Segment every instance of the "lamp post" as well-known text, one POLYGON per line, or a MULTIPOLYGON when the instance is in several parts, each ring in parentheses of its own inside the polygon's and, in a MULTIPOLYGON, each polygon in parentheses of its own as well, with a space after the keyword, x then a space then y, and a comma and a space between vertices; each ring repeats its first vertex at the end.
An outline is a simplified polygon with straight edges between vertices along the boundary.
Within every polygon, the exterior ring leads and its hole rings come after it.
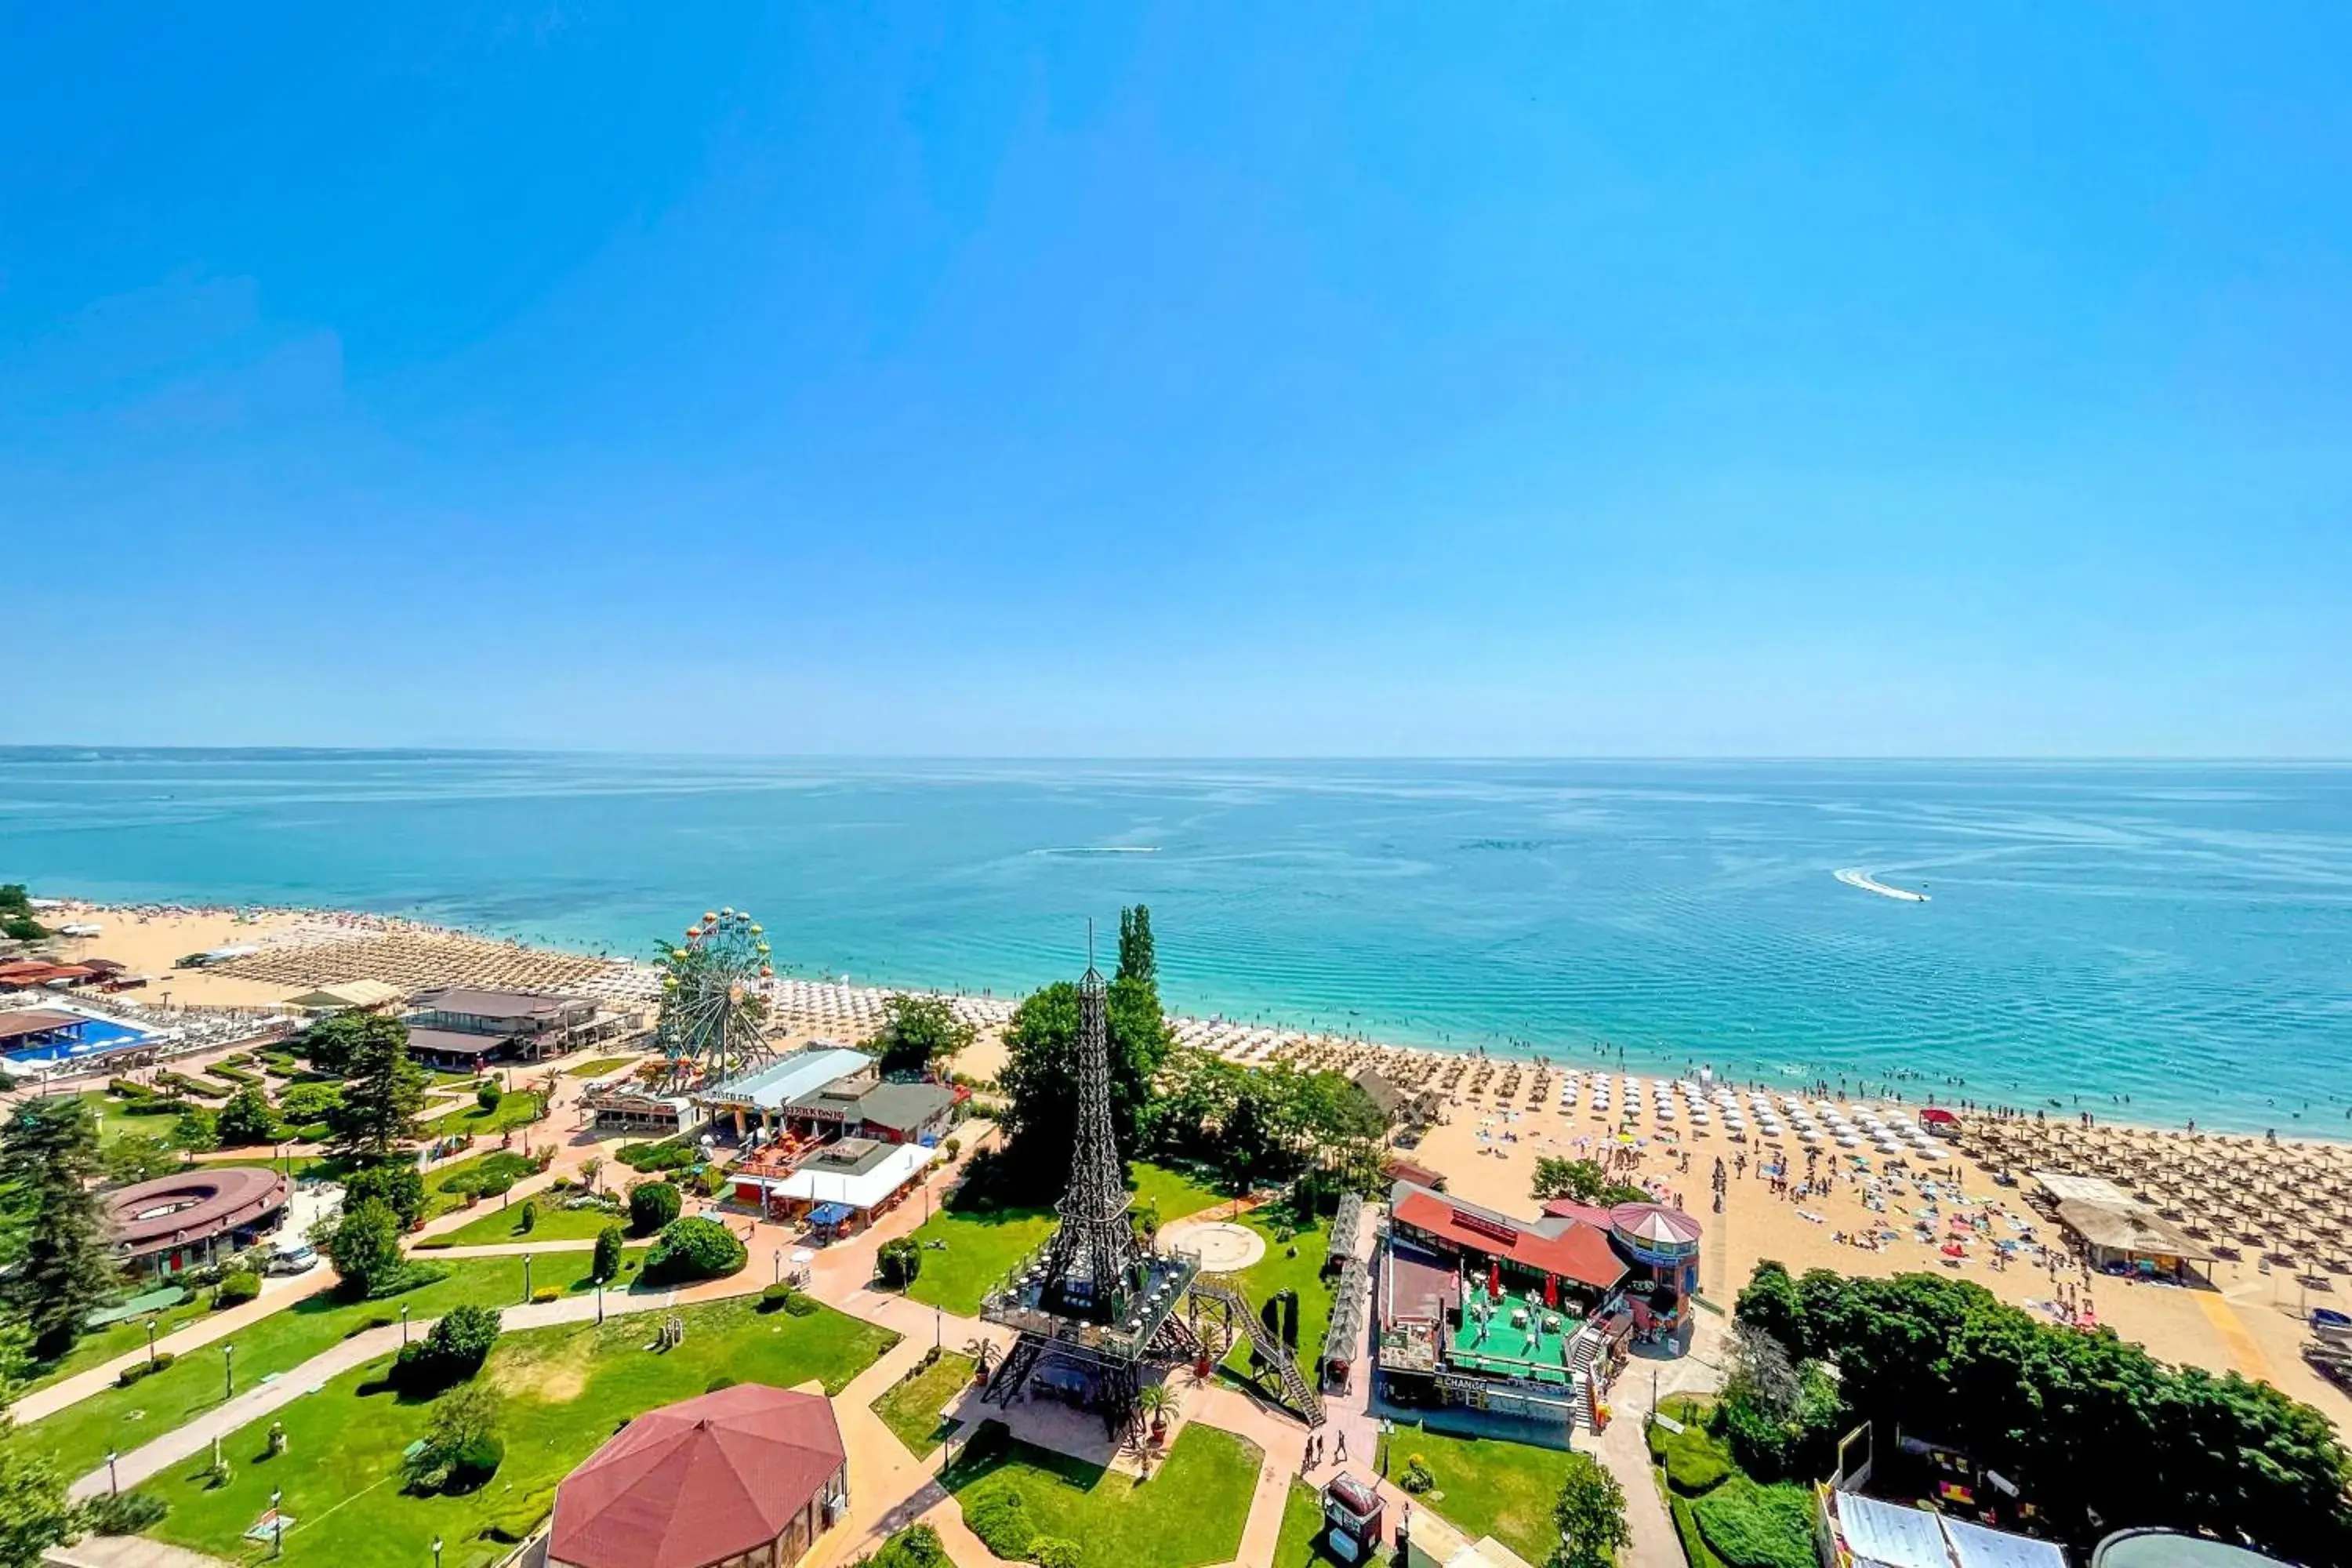
POLYGON ((523 1284, 522 1300, 525 1304, 531 1300, 531 1255, 525 1253, 522 1259, 523 1268, 522 1272, 523 1284))
POLYGON ((604 1281, 600 1278, 595 1283, 596 1323, 601 1326, 604 1321, 604 1281))
POLYGON ((234 1372, 233 1367, 234 1343, 224 1343, 225 1396, 234 1397, 234 1372))
POLYGON ((437 1535, 431 1544, 434 1559, 435 1568, 441 1568, 443 1540, 437 1535))
POLYGON ((282 1556, 284 1521, 280 1506, 282 1500, 282 1489, 273 1488, 270 1503, 273 1529, 272 1558, 282 1556))
POLYGON ((783 1254, 782 1249, 779 1247, 772 1251, 773 1267, 773 1274, 772 1282, 781 1282, 781 1271, 783 1254))
POLYGON ((147 1347, 149 1352, 151 1367, 156 1359, 156 1320, 151 1316, 146 1322, 147 1347))
POLYGON ((106 1461, 110 1481, 110 1489, 112 1494, 120 1496, 119 1479, 116 1467, 118 1456, 116 1451, 110 1448, 107 1453, 106 1461))
POLYGON ((408 1303, 402 1303, 400 1307, 401 1342, 403 1349, 406 1348, 408 1342, 408 1327, 410 1309, 408 1303))

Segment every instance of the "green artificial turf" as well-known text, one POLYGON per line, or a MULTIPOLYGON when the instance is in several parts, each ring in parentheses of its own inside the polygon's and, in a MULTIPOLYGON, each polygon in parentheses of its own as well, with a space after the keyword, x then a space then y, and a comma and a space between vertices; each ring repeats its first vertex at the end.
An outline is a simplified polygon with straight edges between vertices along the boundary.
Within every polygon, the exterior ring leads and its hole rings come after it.
POLYGON ((1216 1428, 1192 1423, 1183 1427, 1163 1462, 1142 1480, 1013 1439, 1000 1422, 984 1423, 940 1479, 970 1518, 975 1507, 1004 1490, 1019 1494, 1036 1533, 1077 1542, 1083 1568, 1191 1568, 1234 1561, 1240 1546, 1263 1457, 1256 1445, 1216 1428))
POLYGON ((215 1489, 201 1479, 203 1458, 155 1478, 145 1489, 169 1500, 173 1510, 150 1534, 228 1560, 252 1560, 268 1550, 242 1538, 278 1488, 293 1524, 284 1538, 284 1560, 330 1568, 415 1568, 432 1561, 432 1541, 443 1541, 442 1568, 480 1568, 512 1550, 499 1535, 520 1539, 546 1514, 556 1485, 630 1418, 646 1410, 703 1394, 719 1380, 791 1386, 814 1380, 835 1394, 895 1343, 895 1334, 827 1310, 805 1318, 760 1311, 744 1300, 680 1308, 687 1338, 673 1351, 650 1350, 665 1313, 648 1311, 522 1331, 502 1338, 480 1376, 503 1394, 504 1461, 487 1485, 471 1494, 417 1496, 403 1489, 403 1451, 426 1429, 431 1405, 391 1393, 381 1381, 390 1358, 381 1358, 279 1410, 288 1451, 275 1460, 266 1457, 268 1422, 255 1422, 224 1442, 232 1479, 215 1489))
POLYGON ((915 1369, 872 1403, 875 1413, 917 1458, 927 1458, 961 1423, 942 1411, 973 1384, 976 1363, 973 1358, 951 1352, 942 1352, 930 1365, 915 1369))

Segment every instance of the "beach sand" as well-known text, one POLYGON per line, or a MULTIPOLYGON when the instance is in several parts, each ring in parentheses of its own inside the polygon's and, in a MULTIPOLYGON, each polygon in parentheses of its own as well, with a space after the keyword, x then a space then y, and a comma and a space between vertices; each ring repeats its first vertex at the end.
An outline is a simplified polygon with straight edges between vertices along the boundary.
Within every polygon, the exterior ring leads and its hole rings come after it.
MULTIPOLYGON (((1702 1296, 1727 1310, 1759 1259, 1776 1258, 1796 1272, 1821 1266, 1851 1274, 1952 1271, 2019 1305, 2054 1297, 2052 1276, 2039 1264, 1995 1269, 1982 1243, 1957 1261, 1910 1237, 1916 1194, 1890 1195, 1888 1213, 1865 1210, 1861 1186, 1847 1181, 1800 1202, 1776 1195, 1759 1173, 1758 1144, 1735 1144, 1723 1129, 1658 1125, 1645 1091, 1633 1099, 1631 1178, 1658 1180, 1703 1226, 1702 1296), (1713 1163, 1748 1154, 1748 1173, 1729 1179, 1724 1213, 1712 1213, 1708 1183, 1713 1163), (1833 1238, 1887 1225, 1904 1237, 1869 1251, 1833 1238)), ((1520 1089, 1502 1104, 1501 1083, 1512 1080, 1512 1062, 1178 1019, 1179 1037, 1255 1066, 1284 1059, 1304 1068, 1377 1066, 1392 1076, 1441 1087, 1445 1117, 1408 1156, 1445 1174, 1452 1193, 1502 1211, 1534 1217, 1541 1207, 1531 1195, 1534 1163, 1540 1155, 1585 1156, 1613 1146, 1628 1097, 1599 1114, 1585 1093, 1572 1110, 1557 1105, 1559 1072, 1596 1070, 1583 1061, 1554 1064, 1550 1089, 1533 1093, 1534 1065, 1519 1061, 1520 1089)), ((2265 1272, 2252 1257, 2211 1265, 2214 1289, 2192 1289, 2062 1271, 2061 1279, 2094 1302, 2099 1321, 2165 1359, 2268 1380, 2352 1431, 2352 1398, 2312 1371, 2298 1353, 2304 1333, 2298 1286, 2290 1269, 2265 1272)), ((170 967, 180 955, 229 943, 320 950, 304 968, 318 979, 346 978, 331 948, 356 936, 457 938, 408 922, 359 915, 218 910, 79 909, 58 919, 99 920, 103 935, 70 944, 73 955, 110 957, 155 978, 141 1002, 244 1007, 280 1001, 300 986, 170 967)), ((885 991, 780 981, 777 1035, 794 1046, 817 1038, 853 1044, 871 1033, 885 991)), ((2026 1206, 2019 1188, 1997 1186, 1986 1166, 1948 1145, 1935 1159, 1955 1169, 1960 1194, 2013 1213, 2055 1241, 2057 1229, 2026 1206)), ((985 1081, 1002 1068, 1003 999, 957 998, 958 1009, 980 1026, 977 1041, 956 1063, 959 1071, 985 1081)), ((529 952, 474 936, 450 952, 503 963, 529 952)), ((2308 1305, 2339 1305, 2335 1291, 2352 1293, 2351 1278, 2308 1300, 2308 1305)), ((2117 1128, 2113 1138, 2158 1140, 2173 1135, 2117 1128)), ((1792 1176, 1804 1175, 1803 1150, 1790 1142, 1792 1176)), ((415 958, 405 942, 385 944, 404 965, 415 958)), ((1912 1120, 1911 1108, 1881 1104, 1888 1119, 1912 1120)), ((607 978, 626 980, 616 963, 607 978)))

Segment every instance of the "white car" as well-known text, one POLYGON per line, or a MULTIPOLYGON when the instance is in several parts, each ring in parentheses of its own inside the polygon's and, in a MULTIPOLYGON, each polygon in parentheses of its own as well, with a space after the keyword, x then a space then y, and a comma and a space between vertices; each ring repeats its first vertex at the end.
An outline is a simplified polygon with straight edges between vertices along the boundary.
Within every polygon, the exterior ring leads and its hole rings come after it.
POLYGON ((316 1266, 320 1259, 317 1249, 305 1240, 281 1241, 274 1247, 266 1265, 266 1272, 274 1275, 291 1275, 302 1273, 316 1266))

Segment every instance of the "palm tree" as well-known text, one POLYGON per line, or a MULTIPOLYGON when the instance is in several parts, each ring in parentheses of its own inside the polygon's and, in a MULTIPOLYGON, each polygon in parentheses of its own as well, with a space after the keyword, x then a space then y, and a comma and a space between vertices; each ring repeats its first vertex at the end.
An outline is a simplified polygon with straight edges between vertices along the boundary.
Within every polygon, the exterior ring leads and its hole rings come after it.
POLYGON ((1176 1398, 1162 1384, 1150 1384, 1139 1390, 1137 1399, 1138 1407, 1150 1418, 1152 1430, 1155 1439, 1164 1435, 1169 1415, 1176 1406, 1176 1398))
POLYGON ((592 1194, 598 1192, 598 1180, 603 1163, 602 1158, 593 1156, 582 1162, 581 1173, 592 1194))
POLYGON ((963 1353, 975 1362, 975 1380, 983 1384, 988 1380, 1002 1354, 994 1342, 984 1337, 976 1337, 964 1347, 963 1353))

